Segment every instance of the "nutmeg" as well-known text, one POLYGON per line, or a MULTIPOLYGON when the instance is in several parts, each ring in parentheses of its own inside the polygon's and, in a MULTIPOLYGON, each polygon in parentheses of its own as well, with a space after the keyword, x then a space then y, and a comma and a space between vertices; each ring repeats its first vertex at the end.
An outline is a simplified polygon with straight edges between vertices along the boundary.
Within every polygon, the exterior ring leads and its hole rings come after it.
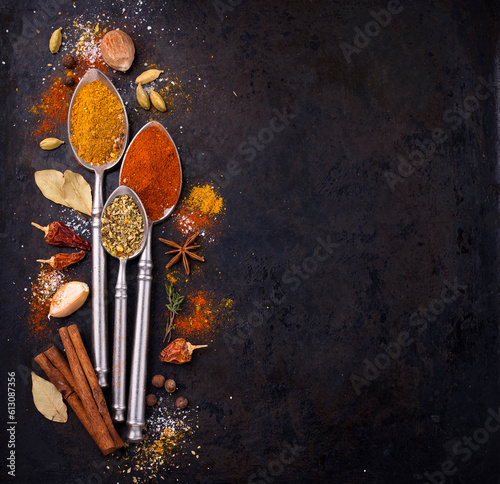
POLYGON ((124 72, 129 69, 133 62, 135 54, 135 47, 133 41, 125 32, 118 30, 114 30, 106 33, 102 39, 101 44, 101 53, 104 60, 110 67, 116 70, 124 72))

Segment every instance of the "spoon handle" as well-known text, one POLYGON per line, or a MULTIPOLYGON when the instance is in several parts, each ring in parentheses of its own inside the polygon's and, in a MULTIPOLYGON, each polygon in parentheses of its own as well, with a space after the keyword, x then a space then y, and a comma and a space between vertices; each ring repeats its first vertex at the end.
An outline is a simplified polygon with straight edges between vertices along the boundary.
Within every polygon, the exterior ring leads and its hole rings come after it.
POLYGON ((127 294, 126 269, 127 259, 120 259, 118 275, 116 284, 115 297, 114 341, 113 350, 112 396, 113 421, 117 422, 121 422, 125 421, 125 413, 126 407, 125 403, 126 367, 126 337, 127 315, 127 294))
POLYGON ((107 325, 106 302, 106 265, 105 252, 101 242, 101 214, 103 206, 103 173, 95 172, 95 179, 94 198, 92 212, 92 241, 93 245, 92 250, 92 336, 94 363, 96 373, 101 387, 107 387, 109 370, 107 362, 107 325))
POLYGON ((142 431, 145 425, 145 400, 148 340, 149 330, 151 288, 152 280, 152 256, 151 247, 152 225, 150 222, 147 232, 147 239, 145 247, 138 264, 138 295, 136 319, 135 325, 131 369, 130 385, 128 406, 127 431, 127 440, 134 442, 139 442, 143 439, 143 435, 142 431))

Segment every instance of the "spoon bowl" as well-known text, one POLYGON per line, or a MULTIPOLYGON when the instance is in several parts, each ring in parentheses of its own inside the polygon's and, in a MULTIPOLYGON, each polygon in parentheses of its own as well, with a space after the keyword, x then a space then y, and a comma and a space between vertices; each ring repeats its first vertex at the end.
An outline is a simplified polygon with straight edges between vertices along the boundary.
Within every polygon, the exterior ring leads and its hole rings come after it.
MULTIPOLYGON (((121 185, 116 188, 108 198, 103 208, 102 213, 112 204, 115 199, 119 196, 127 195, 131 197, 138 207, 144 224, 145 232, 148 224, 148 219, 146 211, 140 199, 134 190, 129 187, 125 185, 121 185)), ((146 244, 146 236, 144 236, 141 245, 137 251, 133 254, 125 258, 121 258, 112 254, 105 246, 103 246, 106 251, 112 256, 120 260, 125 260, 125 261, 136 258, 143 250, 146 244)))
POLYGON ((74 92, 70 103, 68 115, 68 138, 75 157, 81 165, 95 173, 91 227, 93 248, 92 249, 92 340, 94 367, 101 387, 108 387, 108 382, 107 329, 106 298, 106 265, 104 248, 101 243, 100 232, 100 219, 103 206, 103 184, 104 172, 118 164, 126 148, 129 131, 129 125, 125 106, 117 90, 107 76, 97 69, 90 69, 80 81, 74 92), (124 134, 121 151, 115 160, 101 165, 93 165, 84 161, 79 155, 72 141, 72 126, 71 117, 72 109, 80 91, 84 86, 95 81, 100 81, 107 87, 115 98, 119 100, 123 110, 124 122, 124 134))
POLYGON ((107 76, 98 69, 93 68, 88 70, 79 82, 74 92, 70 102, 68 118, 68 137, 74 155, 78 162, 84 167, 95 172, 104 173, 104 171, 112 168, 120 162, 121 158, 126 150, 129 132, 129 125, 125 105, 120 95, 111 81, 107 76), (122 147, 116 160, 100 165, 93 165, 83 160, 78 154, 78 152, 71 141, 72 137, 72 131, 71 112, 79 93, 83 87, 95 81, 100 81, 109 89, 111 93, 121 104, 124 116, 124 138, 122 142, 122 147))
POLYGON ((121 185, 122 173, 127 159, 127 155, 133 145, 134 141, 138 138, 143 131, 150 128, 155 127, 161 130, 168 138, 174 147, 176 155, 177 160, 179 161, 180 175, 180 182, 178 194, 177 198, 173 206, 167 208, 164 213, 162 217, 155 220, 151 220, 148 215, 149 223, 155 224, 163 221, 169 217, 174 210, 180 197, 180 195, 182 188, 182 166, 180 162, 180 157, 176 146, 169 133, 165 127, 160 123, 156 121, 150 121, 141 128, 136 134, 129 145, 125 153, 124 161, 120 169, 120 176, 119 174, 120 183, 121 185))

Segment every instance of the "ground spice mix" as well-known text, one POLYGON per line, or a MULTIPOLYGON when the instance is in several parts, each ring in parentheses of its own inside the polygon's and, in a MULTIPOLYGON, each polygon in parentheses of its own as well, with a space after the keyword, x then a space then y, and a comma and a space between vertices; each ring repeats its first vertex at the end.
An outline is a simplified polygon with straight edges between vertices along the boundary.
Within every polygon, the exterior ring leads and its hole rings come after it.
POLYGON ((71 111, 71 125, 72 135, 71 140, 80 158, 91 165, 102 165, 116 160, 122 148, 125 134, 125 115, 121 103, 101 81, 94 81, 82 87, 77 95, 71 111))
POLYGON ((152 124, 139 133, 134 139, 127 150, 120 175, 120 184, 128 186, 136 192, 144 206, 150 220, 155 221, 161 219, 176 203, 179 196, 181 185, 181 177, 180 164, 175 146, 170 138, 163 129, 156 125, 152 124))

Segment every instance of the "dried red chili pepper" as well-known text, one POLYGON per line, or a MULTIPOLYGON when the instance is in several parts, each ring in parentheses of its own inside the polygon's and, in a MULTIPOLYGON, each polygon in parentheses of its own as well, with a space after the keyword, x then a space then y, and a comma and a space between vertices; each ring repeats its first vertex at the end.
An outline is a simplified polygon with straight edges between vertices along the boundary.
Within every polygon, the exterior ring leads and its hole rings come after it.
POLYGON ((206 347, 209 345, 193 345, 182 338, 178 338, 170 343, 166 348, 162 350, 159 356, 160 361, 165 362, 177 364, 185 363, 190 361, 192 357, 193 350, 200 348, 206 347))
POLYGON ((32 225, 45 232, 45 239, 47 243, 55 246, 74 247, 86 250, 91 250, 91 246, 90 243, 84 240, 63 223, 55 221, 48 226, 44 227, 32 222, 32 225))
POLYGON ((81 260, 85 257, 85 253, 82 249, 81 251, 75 253, 67 254, 63 253, 59 253, 53 256, 48 260, 37 260, 37 262, 46 263, 50 264, 53 268, 57 270, 61 270, 64 268, 81 260))

